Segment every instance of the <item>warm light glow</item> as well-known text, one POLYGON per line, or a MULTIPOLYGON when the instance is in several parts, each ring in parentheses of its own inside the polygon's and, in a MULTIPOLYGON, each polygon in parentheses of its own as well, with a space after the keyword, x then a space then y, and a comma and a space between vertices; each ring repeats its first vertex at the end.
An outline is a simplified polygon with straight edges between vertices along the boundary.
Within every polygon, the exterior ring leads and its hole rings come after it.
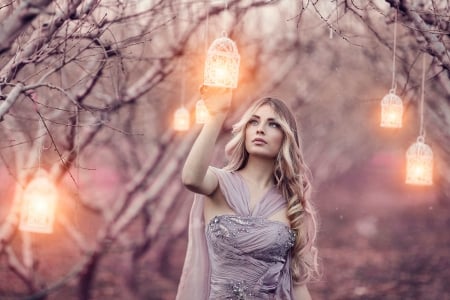
POLYGON ((46 171, 39 169, 36 173, 33 179, 28 184, 23 192, 21 216, 19 229, 25 231, 43 233, 52 233, 53 229, 54 217, 56 207, 56 203, 58 196, 58 192, 54 184, 50 179, 46 171))
POLYGON ((215 71, 215 77, 216 77, 218 81, 222 81, 226 80, 227 76, 227 71, 225 67, 226 66, 217 65, 214 71, 215 71))
POLYGON ((401 98, 396 95, 392 90, 385 96, 384 96, 381 102, 381 121, 380 126, 390 128, 401 128, 402 126, 403 104, 401 98))
POLYGON ((424 143, 424 139, 421 135, 417 141, 417 142, 410 146, 407 152, 407 159, 406 182, 407 184, 420 185, 432 185, 433 161, 433 155, 432 151, 430 147, 424 143))
POLYGON ((207 108, 203 100, 201 99, 197 101, 196 106, 196 123, 199 124, 203 124, 207 121, 209 117, 209 113, 207 108))
POLYGON ((215 40, 208 49, 205 65, 204 74, 204 85, 229 88, 236 88, 238 82, 240 58, 235 42, 226 37, 222 37, 215 40))
POLYGON ((174 116, 174 129, 178 131, 186 131, 189 129, 190 123, 190 115, 188 110, 184 107, 180 107, 175 111, 174 116))

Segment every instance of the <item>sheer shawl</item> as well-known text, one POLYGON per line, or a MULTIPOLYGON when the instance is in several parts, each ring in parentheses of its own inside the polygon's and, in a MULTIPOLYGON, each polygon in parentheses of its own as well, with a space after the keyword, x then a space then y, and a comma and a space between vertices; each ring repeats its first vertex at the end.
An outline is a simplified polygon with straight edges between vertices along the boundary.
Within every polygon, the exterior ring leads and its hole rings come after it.
POLYGON ((210 286, 210 273, 209 256, 206 242, 205 231, 205 224, 203 211, 204 205, 204 195, 195 194, 194 201, 191 210, 189 219, 188 242, 185 260, 181 277, 177 293, 176 300, 191 300, 193 299, 204 300, 208 299, 210 286))

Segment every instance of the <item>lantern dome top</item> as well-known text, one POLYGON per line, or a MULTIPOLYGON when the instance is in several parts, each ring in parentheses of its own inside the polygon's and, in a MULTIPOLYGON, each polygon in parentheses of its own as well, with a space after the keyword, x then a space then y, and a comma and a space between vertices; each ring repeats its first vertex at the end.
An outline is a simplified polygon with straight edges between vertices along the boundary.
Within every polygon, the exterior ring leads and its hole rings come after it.
POLYGON ((36 191, 45 191, 49 193, 48 198, 52 196, 57 197, 57 192, 56 188, 54 184, 51 180, 49 174, 46 170, 40 168, 40 169, 37 170, 28 184, 25 189, 25 194, 27 194, 27 190, 29 193, 30 191, 33 193, 36 191))
POLYGON ((210 46, 208 50, 208 54, 220 52, 221 54, 227 53, 231 56, 235 56, 239 57, 239 55, 237 47, 234 41, 229 38, 225 36, 223 36, 214 40, 212 44, 210 46))
POLYGON ((423 136, 419 136, 416 142, 409 147, 407 151, 407 156, 415 156, 428 157, 432 159, 433 155, 432 149, 428 145, 424 143, 424 138, 423 136))
POLYGON ((40 168, 34 173, 33 177, 36 178, 41 177, 45 177, 49 176, 48 170, 47 172, 45 169, 40 168))
POLYGON ((390 90, 389 93, 384 96, 381 102, 382 105, 388 104, 401 105, 402 105, 402 101, 400 97, 396 95, 394 91, 392 90, 390 90))

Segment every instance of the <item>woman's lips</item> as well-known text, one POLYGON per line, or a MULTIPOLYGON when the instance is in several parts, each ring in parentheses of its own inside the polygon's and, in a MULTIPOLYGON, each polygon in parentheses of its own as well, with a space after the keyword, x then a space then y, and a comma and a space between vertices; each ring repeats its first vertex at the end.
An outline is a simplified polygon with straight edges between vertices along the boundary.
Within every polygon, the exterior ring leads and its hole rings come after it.
POLYGON ((251 141, 255 144, 267 144, 267 143, 264 139, 260 138, 256 138, 251 141))

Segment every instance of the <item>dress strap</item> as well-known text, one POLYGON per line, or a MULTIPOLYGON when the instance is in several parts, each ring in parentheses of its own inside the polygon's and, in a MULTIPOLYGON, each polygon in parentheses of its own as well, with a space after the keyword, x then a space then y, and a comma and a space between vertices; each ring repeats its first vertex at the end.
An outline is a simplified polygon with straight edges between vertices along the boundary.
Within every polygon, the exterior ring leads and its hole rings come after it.
POLYGON ((214 172, 217 177, 219 182, 219 186, 224 196, 227 203, 230 207, 237 215, 248 216, 249 214, 245 199, 245 191, 239 181, 235 174, 231 172, 213 167, 210 167, 210 170, 214 172))

